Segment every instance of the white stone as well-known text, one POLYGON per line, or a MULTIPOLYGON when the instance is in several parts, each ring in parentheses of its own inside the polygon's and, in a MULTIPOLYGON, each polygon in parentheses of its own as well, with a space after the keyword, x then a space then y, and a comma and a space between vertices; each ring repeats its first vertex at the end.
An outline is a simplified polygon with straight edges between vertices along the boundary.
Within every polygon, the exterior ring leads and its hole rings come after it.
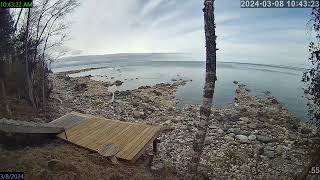
POLYGON ((256 136, 255 135, 251 135, 247 138, 251 141, 252 141, 256 140, 256 136))
POLYGON ((242 143, 249 143, 248 137, 244 135, 236 135, 236 139, 237 139, 242 143))
POLYGON ((220 129, 216 132, 219 134, 223 134, 225 132, 221 129, 220 129))

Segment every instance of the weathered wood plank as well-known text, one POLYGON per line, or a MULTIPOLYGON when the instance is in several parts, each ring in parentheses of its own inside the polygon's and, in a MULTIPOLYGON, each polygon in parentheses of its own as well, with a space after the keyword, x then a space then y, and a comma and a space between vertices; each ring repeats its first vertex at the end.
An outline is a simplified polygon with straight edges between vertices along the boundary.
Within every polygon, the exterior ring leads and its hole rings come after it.
POLYGON ((88 117, 81 115, 77 113, 69 113, 49 123, 50 124, 54 126, 62 127, 66 130, 67 130, 80 124, 88 119, 88 117))
POLYGON ((19 133, 38 134, 58 134, 64 131, 64 128, 60 127, 58 127, 45 123, 38 123, 22 121, 13 120, 5 119, 4 118, 0 120, 0 131, 8 133, 19 133))
MULTIPOLYGON (((147 141, 145 141, 138 146, 129 156, 129 157, 126 158, 131 159, 133 160, 131 161, 136 161, 147 148, 159 135, 160 134, 160 130, 161 128, 157 129, 155 129, 153 135, 149 137, 152 137, 147 141)), ((146 140, 149 138, 144 139, 146 140)))
POLYGON ((132 159, 134 156, 136 154, 142 149, 143 145, 144 145, 152 138, 154 134, 153 132, 155 132, 155 129, 151 128, 153 129, 150 128, 149 131, 145 132, 147 133, 143 135, 140 139, 140 140, 135 143, 130 149, 131 150, 127 152, 126 157, 128 159, 132 159))
POLYGON ((118 156, 120 156, 124 158, 124 160, 133 149, 135 145, 136 144, 140 141, 144 134, 145 134, 149 131, 151 130, 148 128, 144 128, 146 129, 142 129, 144 130, 140 132, 142 133, 137 134, 137 135, 131 142, 127 144, 123 151, 122 150, 118 156))

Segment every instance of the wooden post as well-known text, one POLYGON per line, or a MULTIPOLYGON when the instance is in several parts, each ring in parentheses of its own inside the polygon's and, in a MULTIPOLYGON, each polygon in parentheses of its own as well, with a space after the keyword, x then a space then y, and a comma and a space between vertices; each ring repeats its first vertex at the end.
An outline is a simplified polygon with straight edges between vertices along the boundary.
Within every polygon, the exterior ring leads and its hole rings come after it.
POLYGON ((160 140, 159 139, 155 139, 153 142, 153 150, 154 154, 157 154, 158 152, 158 143, 160 143, 160 140))
POLYGON ((68 140, 66 131, 64 131, 65 136, 66 140, 68 140))

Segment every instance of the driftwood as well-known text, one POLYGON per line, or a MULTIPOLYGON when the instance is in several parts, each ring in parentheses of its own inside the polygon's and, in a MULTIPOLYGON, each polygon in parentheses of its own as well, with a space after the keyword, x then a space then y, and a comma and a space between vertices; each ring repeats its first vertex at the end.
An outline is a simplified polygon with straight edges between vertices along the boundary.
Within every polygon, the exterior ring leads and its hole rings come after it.
POLYGON ((52 98, 55 99, 59 101, 61 105, 62 103, 63 105, 63 102, 60 98, 54 97, 52 98))

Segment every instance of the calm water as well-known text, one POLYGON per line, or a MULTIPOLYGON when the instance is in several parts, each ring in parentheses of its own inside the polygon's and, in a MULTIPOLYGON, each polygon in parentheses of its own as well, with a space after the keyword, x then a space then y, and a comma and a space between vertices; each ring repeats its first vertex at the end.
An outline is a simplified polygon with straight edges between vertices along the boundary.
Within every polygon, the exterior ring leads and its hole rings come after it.
MULTIPOLYGON (((144 85, 153 85, 157 83, 166 82, 176 79, 194 80, 186 85, 178 89, 177 98, 181 104, 200 104, 202 97, 202 91, 204 84, 204 78, 205 66, 204 62, 194 61, 187 56, 175 54, 149 54, 141 55, 124 54, 120 55, 90 56, 84 57, 68 58, 51 65, 54 72, 59 72, 69 70, 81 69, 91 67, 106 67, 106 68, 79 73, 71 76, 80 76, 93 75, 95 80, 109 81, 120 80, 125 81, 123 85, 117 88, 120 90, 134 89, 144 85)), ((236 87, 232 82, 235 80, 245 84, 251 89, 253 94, 262 96, 264 91, 270 91, 272 95, 276 97, 289 108, 290 111, 300 119, 307 119, 307 113, 306 100, 303 96, 303 85, 301 79, 304 69, 302 68, 253 64, 225 62, 219 62, 217 69, 218 78, 214 100, 215 105, 224 106, 233 101, 236 87)))

